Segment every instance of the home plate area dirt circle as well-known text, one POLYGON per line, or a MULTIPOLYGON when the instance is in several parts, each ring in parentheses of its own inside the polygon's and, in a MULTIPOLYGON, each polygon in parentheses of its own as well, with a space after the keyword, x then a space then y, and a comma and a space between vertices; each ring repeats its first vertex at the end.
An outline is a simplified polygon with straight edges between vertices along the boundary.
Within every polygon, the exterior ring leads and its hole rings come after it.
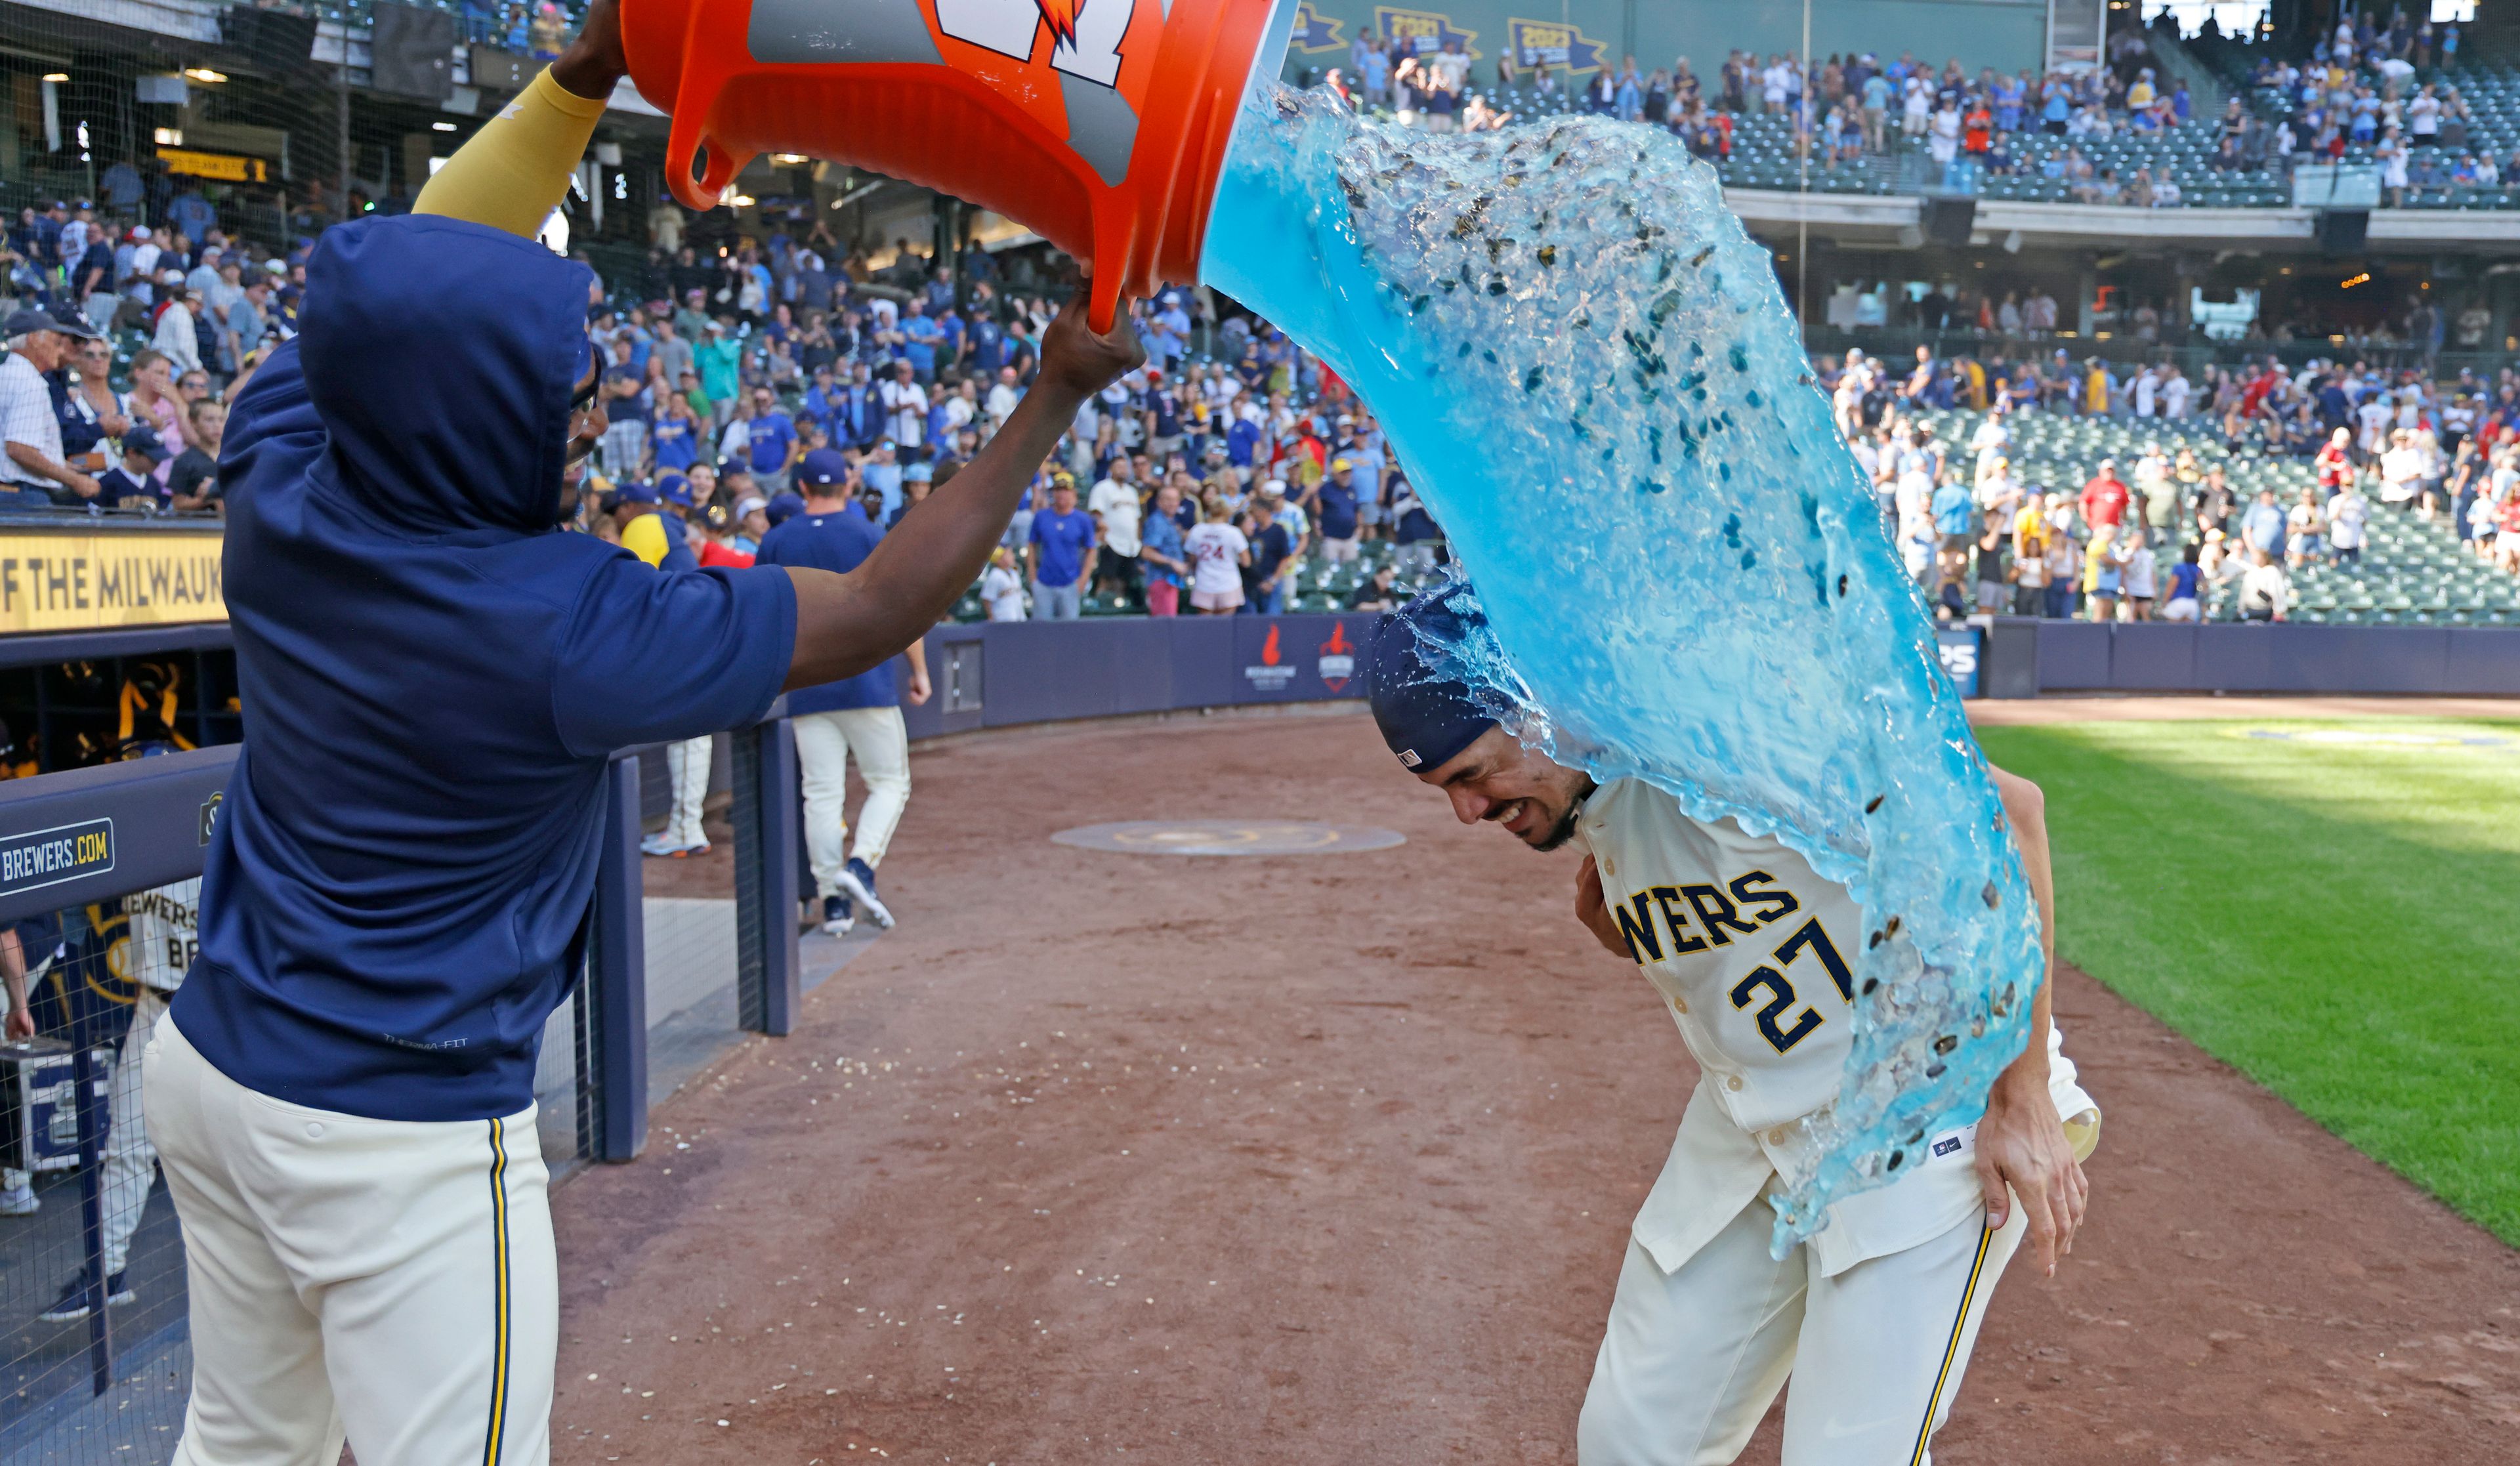
POLYGON ((1133 854, 1202 856, 1280 856, 1361 852, 1390 848, 1406 842, 1398 831, 1372 826, 1264 820, 1125 821, 1072 828, 1054 833, 1053 842, 1085 849, 1133 854))

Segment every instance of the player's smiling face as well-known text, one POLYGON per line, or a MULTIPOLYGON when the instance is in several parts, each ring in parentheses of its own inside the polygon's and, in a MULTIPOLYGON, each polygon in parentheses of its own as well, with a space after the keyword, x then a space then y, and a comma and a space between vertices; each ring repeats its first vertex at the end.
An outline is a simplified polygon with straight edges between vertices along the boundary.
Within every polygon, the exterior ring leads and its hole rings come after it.
POLYGON ((1444 791, 1462 823, 1496 822, 1534 849, 1545 851, 1557 849, 1572 836, 1578 808, 1596 786, 1590 776, 1558 764, 1529 748, 1501 727, 1491 728, 1447 763, 1418 775, 1421 780, 1444 791))

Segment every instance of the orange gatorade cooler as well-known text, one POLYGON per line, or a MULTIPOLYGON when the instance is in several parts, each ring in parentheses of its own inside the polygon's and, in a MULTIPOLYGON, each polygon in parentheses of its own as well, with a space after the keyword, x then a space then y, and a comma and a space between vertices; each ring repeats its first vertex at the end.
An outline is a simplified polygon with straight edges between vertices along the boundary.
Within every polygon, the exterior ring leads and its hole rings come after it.
POLYGON ((1094 267, 1091 323, 1107 330, 1120 297, 1194 277, 1211 197, 1241 99, 1255 72, 1275 76, 1285 49, 1295 0, 623 0, 622 22, 628 63, 640 93, 672 113, 666 171, 675 195, 697 210, 714 206, 744 162, 764 152, 794 152, 833 158, 954 195, 1017 220, 1094 267))

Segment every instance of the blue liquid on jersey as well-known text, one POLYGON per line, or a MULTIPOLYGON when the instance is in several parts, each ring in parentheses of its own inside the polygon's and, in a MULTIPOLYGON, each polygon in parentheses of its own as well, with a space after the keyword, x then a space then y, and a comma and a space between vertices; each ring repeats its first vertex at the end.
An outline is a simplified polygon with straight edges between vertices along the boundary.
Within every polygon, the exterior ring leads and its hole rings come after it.
MULTIPOLYGON (((1200 274, 1326 360, 1369 401, 1477 591, 1495 639, 1444 652, 1456 670, 1554 757, 1605 780, 1635 775, 1673 792, 1690 815, 1774 832, 1864 904, 1868 930, 1840 940, 1858 958, 1858 1031, 1836 1108, 1808 1126, 1818 1163, 1784 1180, 1776 1247, 1818 1229, 1825 1204, 1921 1164, 1921 1138, 1978 1116, 1991 1081, 2022 1050, 2042 967, 2035 907, 1986 768, 1937 653, 1930 622, 1818 389, 1770 260, 1724 205, 1715 174, 1658 129, 1578 118, 1505 133, 1436 136, 1358 119, 1328 99, 1261 81, 1246 100, 1212 208, 1200 274)), ((1796 983, 1824 1014, 1843 1011, 1817 970, 1796 983)))

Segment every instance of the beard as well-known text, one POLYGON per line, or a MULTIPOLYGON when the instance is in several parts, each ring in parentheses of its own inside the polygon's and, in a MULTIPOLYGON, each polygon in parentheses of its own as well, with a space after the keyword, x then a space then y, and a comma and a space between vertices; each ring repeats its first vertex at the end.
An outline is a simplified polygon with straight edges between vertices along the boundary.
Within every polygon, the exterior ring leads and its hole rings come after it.
POLYGON ((1558 819, 1541 840, 1532 844, 1532 849, 1543 853, 1552 852, 1564 846, 1573 838, 1585 803, 1598 787, 1598 782, 1586 775, 1558 819))
POLYGON ((1580 803, 1571 804, 1543 839, 1531 845, 1534 850, 1544 853, 1555 851, 1568 843, 1575 834, 1581 808, 1580 803))

